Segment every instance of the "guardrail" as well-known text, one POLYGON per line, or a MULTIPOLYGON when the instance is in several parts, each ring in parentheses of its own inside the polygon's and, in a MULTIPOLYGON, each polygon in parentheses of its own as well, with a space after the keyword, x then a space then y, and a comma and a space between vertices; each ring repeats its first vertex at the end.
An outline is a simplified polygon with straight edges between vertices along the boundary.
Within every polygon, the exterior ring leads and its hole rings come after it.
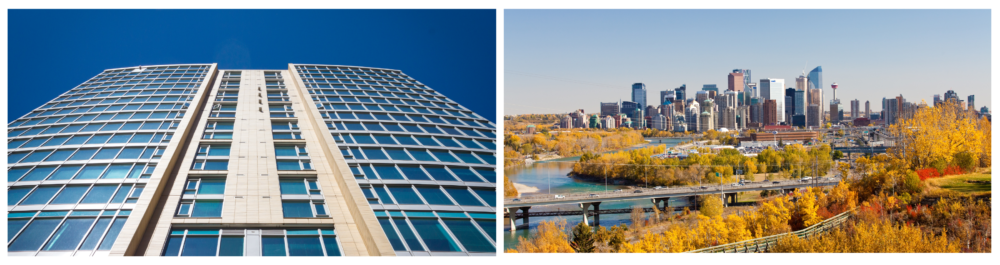
POLYGON ((807 238, 824 233, 834 228, 841 226, 847 219, 853 215, 854 208, 822 221, 814 225, 798 231, 785 233, 764 237, 738 242, 726 244, 689 251, 685 253, 748 253, 765 252, 775 245, 779 239, 790 234, 803 238, 807 238))

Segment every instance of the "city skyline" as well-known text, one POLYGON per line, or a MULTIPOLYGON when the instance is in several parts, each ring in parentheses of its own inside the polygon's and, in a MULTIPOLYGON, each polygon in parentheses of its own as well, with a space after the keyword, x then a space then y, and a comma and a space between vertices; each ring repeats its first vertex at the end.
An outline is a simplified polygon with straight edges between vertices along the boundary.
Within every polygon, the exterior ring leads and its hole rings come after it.
POLYGON ((510 10, 505 13, 505 115, 523 114, 564 113, 579 109, 591 114, 599 111, 599 103, 631 99, 629 84, 644 83, 651 96, 686 84, 696 91, 688 91, 688 99, 704 84, 727 86, 729 73, 734 69, 753 70, 751 83, 767 78, 786 79, 785 87, 795 87, 795 77, 805 75, 818 66, 823 68, 823 106, 833 99, 830 85, 835 82, 840 84, 837 95, 843 104, 851 100, 872 101, 872 110, 881 110, 881 99, 903 95, 908 102, 932 104, 932 96, 954 89, 963 99, 969 95, 979 95, 975 106, 990 106, 989 12, 980 10, 547 10, 510 10), (820 32, 829 37, 797 45, 792 42, 781 42, 777 45, 764 45, 760 32, 820 32), (731 30, 733 35, 719 41, 704 41, 716 37, 715 32, 731 30), (722 41, 734 38, 749 40, 729 45, 722 41), (783 23, 794 20, 812 20, 816 23, 783 23), (627 38, 634 39, 629 42, 614 41, 627 38), (699 20, 697 26, 685 21, 699 20), (555 102, 552 98, 569 99, 555 102), (684 23, 685 27, 669 26, 684 23), (837 20, 848 16, 851 20, 837 20))

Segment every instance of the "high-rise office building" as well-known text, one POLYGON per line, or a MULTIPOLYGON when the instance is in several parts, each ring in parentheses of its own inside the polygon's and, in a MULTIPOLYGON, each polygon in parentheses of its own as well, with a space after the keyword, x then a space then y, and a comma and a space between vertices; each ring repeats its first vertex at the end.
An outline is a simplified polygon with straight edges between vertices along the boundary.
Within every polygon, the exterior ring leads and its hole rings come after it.
POLYGON ((644 106, 636 102, 630 101, 621 101, 621 109, 620 113, 625 114, 629 118, 631 118, 634 122, 634 120, 642 118, 641 114, 642 110, 640 109, 644 106), (638 115, 634 114, 637 109, 640 114, 638 115))
POLYGON ((938 106, 942 101, 941 96, 938 94, 934 94, 933 97, 933 106, 938 106))
POLYGON ((823 89, 822 74, 822 66, 817 66, 809 72, 807 79, 808 81, 807 83, 808 89, 823 89))
POLYGON ((958 96, 956 92, 952 90, 948 90, 945 94, 944 99, 944 101, 952 100, 956 101, 952 103, 957 103, 958 99, 958 96))
POLYGON ((856 99, 855 100, 851 100, 850 105, 851 103, 851 108, 850 112, 852 121, 854 119, 860 118, 860 101, 856 99))
POLYGON ((743 73, 734 72, 728 74, 728 89, 726 90, 732 91, 743 92, 746 86, 744 78, 743 73))
POLYGON ((817 104, 810 104, 808 108, 808 112, 806 116, 806 125, 816 127, 821 126, 820 123, 820 117, 822 112, 819 109, 819 105, 817 104))
POLYGON ((291 64, 283 70, 218 70, 216 63, 110 68, 9 124, 8 195, 8 256, 258 256, 495 255, 496 204, 495 125, 398 70, 365 67, 291 64))
POLYGON ((796 78, 796 89, 802 91, 806 91, 808 88, 807 82, 808 78, 803 74, 796 78))
POLYGON ((830 123, 834 124, 834 125, 840 122, 840 114, 841 106, 839 100, 834 99, 830 101, 830 110, 829 114, 830 118, 829 119, 830 123))
POLYGON ((776 100, 776 110, 777 112, 776 121, 780 123, 785 121, 785 93, 784 79, 779 79, 769 78, 760 80, 760 87, 761 97, 765 100, 776 100))
POLYGON ((785 98, 785 116, 788 120, 785 121, 789 124, 791 124, 791 118, 795 113, 795 91, 798 91, 794 88, 786 88, 784 92, 785 98))
POLYGON ((695 101, 690 103, 687 107, 685 111, 685 118, 688 122, 687 129, 690 131, 696 131, 700 128, 699 125, 701 111, 700 104, 695 101))
POLYGON ((601 110, 600 114, 602 117, 607 116, 614 116, 621 112, 620 111, 621 108, 618 102, 601 102, 601 110))
MULTIPOLYGON (((687 98, 686 88, 686 84, 683 84, 679 87, 674 89, 675 93, 675 99, 684 102, 686 102, 687 98)), ((683 110, 678 110, 679 113, 683 110)))
POLYGON ((823 115, 824 109, 822 101, 823 95, 821 89, 809 89, 808 100, 808 104, 811 105, 815 104, 817 107, 818 113, 814 114, 809 113, 807 119, 807 123, 810 126, 818 126, 824 123, 823 115), (810 117, 819 117, 818 119, 814 120, 810 117))
POLYGON ((750 90, 753 85, 752 80, 753 80, 751 76, 751 70, 749 69, 735 69, 731 72, 735 73, 739 73, 742 74, 744 81, 743 79, 744 86, 743 91, 745 91, 750 90))
POLYGON ((865 104, 865 108, 864 117, 870 119, 871 119, 871 115, 870 102, 866 100, 865 104))
POLYGON ((773 99, 769 99, 764 102, 762 106, 762 120, 761 122, 765 125, 776 125, 778 122, 777 118, 779 113, 777 107, 779 103, 773 99))
MULTIPOLYGON (((631 90, 632 102, 636 102, 640 108, 644 108, 647 104, 647 95, 646 86, 642 83, 633 83, 631 90)), ((643 115, 639 115, 640 119, 643 115)), ((632 119, 635 120, 635 118, 632 119)))
POLYGON ((973 95, 969 95, 968 98, 968 110, 973 111, 975 110, 974 104, 975 96, 973 95))
POLYGON ((671 104, 674 100, 676 96, 674 91, 668 90, 663 90, 665 91, 660 91, 660 97, 659 95, 660 105, 667 105, 671 104))

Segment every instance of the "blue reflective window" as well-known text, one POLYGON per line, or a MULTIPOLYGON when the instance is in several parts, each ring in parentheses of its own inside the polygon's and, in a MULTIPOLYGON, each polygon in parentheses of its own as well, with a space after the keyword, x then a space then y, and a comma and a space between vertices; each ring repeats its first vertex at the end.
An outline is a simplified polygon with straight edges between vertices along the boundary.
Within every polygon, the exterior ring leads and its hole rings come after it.
POLYGON ((60 150, 56 151, 51 155, 47 158, 46 157, 45 161, 66 161, 76 150, 70 149, 72 150, 60 150))
POLYGON ((496 191, 494 190, 478 189, 473 189, 474 192, 490 206, 495 207, 496 199, 496 191))
POLYGON ((392 225, 391 221, 387 218, 378 218, 379 222, 384 231, 388 237, 392 245, 394 250, 399 251, 406 251, 406 249, 392 225))
POLYGON ((455 252, 460 250, 452 238, 448 235, 443 226, 435 219, 422 219, 418 218, 416 219, 409 219, 417 232, 418 232, 430 251, 444 251, 455 252))
POLYGON ((303 180, 301 179, 282 179, 278 182, 280 183, 280 188, 281 194, 308 194, 303 180))
POLYGON ((86 196, 81 203, 107 203, 111 198, 111 197, 117 189, 119 185, 95 185, 91 190, 86 196))
POLYGON ((496 252, 496 248, 490 242, 483 234, 480 230, 476 228, 470 220, 458 220, 448 219, 444 221, 449 229, 457 238, 468 252, 496 252))
POLYGON ((120 218, 115 219, 109 230, 97 250, 110 250, 113 245, 125 222, 127 218, 120 218))
POLYGON ((288 244, 289 256, 324 256, 323 250, 320 244, 320 238, 317 236, 289 236, 287 239, 288 244))
POLYGON ((437 205, 455 205, 451 200, 447 198, 443 191, 436 187, 417 187, 418 190, 425 200, 427 200, 428 204, 437 205))
POLYGON ((408 154, 403 150, 405 149, 386 148, 385 151, 394 160, 412 160, 408 154))
POLYGON ((219 256, 243 256, 244 244, 244 237, 240 236, 223 236, 220 243, 219 256))
POLYGON ((482 164, 482 162, 474 156, 473 155, 472 153, 468 152, 454 152, 458 157, 466 163, 477 164, 482 164))
POLYGON ((313 217, 313 215, 310 202, 306 201, 282 201, 283 212, 283 216, 286 218, 311 217, 313 217))
POLYGON ((388 158, 382 150, 378 148, 361 148, 365 155, 369 160, 384 160, 388 159, 388 158))
POLYGON ((437 140, 441 142, 443 144, 448 147, 452 147, 461 148, 462 146, 460 145, 451 138, 445 137, 438 137, 437 140))
POLYGON ((339 251, 339 246, 335 237, 325 236, 327 237, 323 237, 323 242, 325 249, 326 247, 326 252, 327 256, 341 256, 340 249, 339 251))
POLYGON ((138 159, 140 156, 144 148, 142 147, 129 147, 122 149, 122 152, 118 155, 117 159, 138 159))
POLYGON ((89 188, 89 186, 66 186, 59 194, 50 204, 73 204, 77 203, 86 192, 89 188))
POLYGON ((101 174, 107 166, 106 164, 101 164, 97 165, 88 165, 79 173, 75 179, 97 179, 101 174))
POLYGON ((116 134, 107 142, 110 143, 127 143, 128 141, 132 136, 132 134, 116 134))
POLYGON ((40 204, 44 204, 48 202, 55 194, 62 187, 58 186, 40 186, 19 204, 23 205, 40 204))
POLYGON ((403 177, 395 167, 391 165, 377 165, 373 166, 381 179, 403 179, 403 177))
POLYGON ((408 149, 409 152, 416 160, 421 161, 437 161, 434 157, 429 154, 426 150, 422 149, 408 149))
POLYGON ((7 226, 8 242, 29 222, 29 219, 8 219, 7 223, 9 224, 7 226))
POLYGON ((495 165, 496 161, 496 157, 495 156, 491 154, 481 153, 474 153, 478 156, 484 161, 492 165, 495 165))
POLYGON ((26 175, 21 181, 33 181, 44 180, 51 172, 55 170, 56 166, 40 166, 34 168, 31 172, 26 175))
POLYGON ((15 140, 8 143, 8 149, 12 149, 16 148, 21 145, 25 143, 28 140, 15 140))
POLYGON ((198 194, 224 194, 225 186, 225 179, 202 179, 200 185, 198 189, 198 194))
POLYGON ((114 159, 121 149, 122 148, 109 148, 105 147, 107 148, 103 148, 92 158, 96 160, 99 159, 114 159))
POLYGON ((20 178, 32 168, 30 167, 20 167, 18 168, 11 168, 8 172, 8 182, 12 182, 16 181, 20 178))
POLYGON ((261 237, 262 251, 262 256, 286 256, 285 247, 284 237, 266 236, 261 237))
POLYGON ((40 146, 50 138, 36 138, 29 141, 21 147, 23 148, 27 148, 36 147, 40 146))
POLYGON ((412 166, 400 165, 399 168, 405 175, 408 179, 413 180, 432 180, 419 166, 412 166))
POLYGON ((205 162, 204 170, 227 170, 228 168, 228 161, 226 160, 209 160, 205 162))
POLYGON ((101 135, 96 135, 92 137, 89 141, 86 142, 86 144, 101 144, 106 143, 109 138, 110 140, 111 135, 109 134, 99 134, 101 135))
POLYGON ((462 181, 471 182, 483 182, 483 180, 474 174, 470 169, 462 167, 450 167, 451 171, 457 175, 462 181))
POLYGON ((14 205, 23 198, 24 198, 24 196, 30 192, 33 187, 14 187, 9 189, 7 192, 8 201, 8 205, 14 205))
POLYGON ((29 154, 29 152, 15 152, 8 155, 8 164, 11 164, 16 163, 29 154))
POLYGON ((397 187, 389 186, 388 188, 399 205, 400 204, 424 204, 424 202, 418 197, 416 193, 411 187, 407 186, 401 187, 397 187))
POLYGON ((91 158, 97 151, 97 149, 80 149, 68 160, 87 160, 91 158))
POLYGON ((184 237, 178 236, 172 236, 167 239, 166 246, 162 255, 165 256, 178 256, 180 251, 181 244, 184 237))
POLYGON ((181 256, 216 256, 216 252, 218 247, 218 237, 212 236, 213 237, 195 236, 188 236, 184 243, 184 247, 181 253, 181 256))
POLYGON ((277 164, 278 170, 302 170, 302 168, 299 164, 299 161, 293 161, 295 160, 291 161, 277 161, 277 164))
POLYGON ((65 145, 76 145, 83 144, 87 141, 90 136, 91 135, 74 135, 70 140, 65 143, 65 145))
POLYGON ((456 201, 461 205, 474 206, 484 206, 482 202, 477 199, 471 192, 464 188, 444 188, 451 196, 456 201))
POLYGON ((495 240, 495 235, 496 234, 491 231, 496 231, 496 222, 492 220, 475 220, 475 221, 486 233, 488 235, 494 240, 495 240))
POLYGON ((51 180, 66 180, 71 179, 82 166, 62 166, 53 174, 48 178, 51 180))
POLYGON ((191 212, 191 217, 221 217, 222 207, 222 200, 195 200, 194 204, 194 208, 191 212))
POLYGON ((432 150, 431 153, 441 161, 444 162, 452 162, 456 163, 461 162, 458 160, 452 155, 447 151, 441 150, 432 150))
POLYGON ((22 163, 33 162, 37 162, 41 161, 46 157, 53 151, 49 150, 47 151, 36 151, 22 161, 21 160, 22 163))
POLYGON ((94 218, 68 218, 52 237, 52 240, 47 244, 43 250, 48 251, 71 250, 75 250, 87 231, 96 219, 94 218))
POLYGON ((458 181, 455 177, 443 167, 424 166, 425 170, 436 180, 441 181, 458 181))
POLYGON ((211 145, 211 146, 208 153, 209 156, 229 156, 230 154, 230 146, 226 145, 211 145))
POLYGON ((9 244, 8 251, 37 251, 48 237, 52 233, 62 220, 57 218, 45 218, 43 219, 36 219, 29 224, 14 241, 9 244))

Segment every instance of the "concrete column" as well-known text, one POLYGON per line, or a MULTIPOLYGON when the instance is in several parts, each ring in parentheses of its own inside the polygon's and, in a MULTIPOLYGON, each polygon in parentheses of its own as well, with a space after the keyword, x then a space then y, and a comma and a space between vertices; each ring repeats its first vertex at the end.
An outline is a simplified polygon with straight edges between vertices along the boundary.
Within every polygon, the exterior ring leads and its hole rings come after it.
POLYGON ((516 219, 517 221, 516 214, 516 210, 512 213, 510 208, 504 208, 504 209, 508 216, 506 219, 509 221, 510 229, 512 233, 517 230, 516 229, 516 219))
POLYGON ((530 226, 529 219, 529 209, 532 207, 520 207, 521 212, 522 210, 523 215, 522 219, 523 219, 522 223, 525 228, 527 228, 530 226))
POLYGON ((599 205, 600 207, 601 202, 594 202, 596 203, 592 203, 595 213, 594 223, 594 227, 596 227, 600 225, 600 210, 599 205))
POLYGON ((583 222, 589 224, 588 219, 588 214, 591 203, 581 203, 580 206, 582 210, 582 212, 583 222))

